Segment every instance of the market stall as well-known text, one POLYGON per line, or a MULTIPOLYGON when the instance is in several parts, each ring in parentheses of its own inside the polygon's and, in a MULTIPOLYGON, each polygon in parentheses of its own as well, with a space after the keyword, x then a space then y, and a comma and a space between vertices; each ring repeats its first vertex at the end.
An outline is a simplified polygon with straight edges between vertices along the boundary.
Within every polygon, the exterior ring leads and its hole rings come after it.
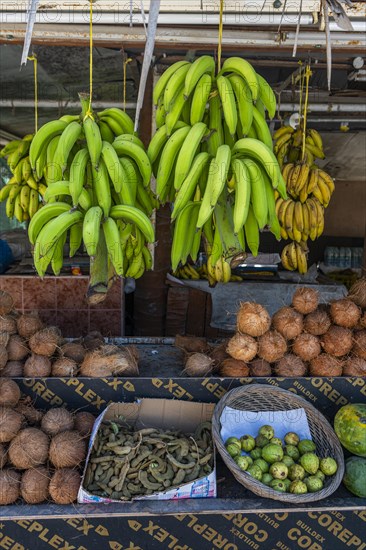
POLYGON ((337 2, 286 6, 266 3, 257 10, 229 2, 186 2, 182 7, 163 0, 127 6, 108 2, 79 5, 36 3, 26 12, 14 1, 1 11, 0 61, 5 79, 1 105, 1 242, 3 246, 0 294, 0 548, 122 548, 228 549, 364 548, 364 523, 366 519, 365 398, 366 393, 365 170, 365 147, 363 44, 364 5, 343 6, 337 2))

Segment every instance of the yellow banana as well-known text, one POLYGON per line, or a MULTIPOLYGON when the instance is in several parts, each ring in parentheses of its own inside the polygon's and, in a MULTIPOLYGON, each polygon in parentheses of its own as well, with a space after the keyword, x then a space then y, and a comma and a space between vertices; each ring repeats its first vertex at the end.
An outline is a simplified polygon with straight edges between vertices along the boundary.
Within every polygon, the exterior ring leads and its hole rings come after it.
POLYGON ((325 208, 328 206, 331 198, 331 193, 329 188, 322 178, 320 177, 318 181, 318 187, 323 198, 322 204, 323 204, 325 208))
POLYGON ((324 182, 328 187, 331 195, 332 195, 335 189, 335 186, 333 178, 323 170, 319 169, 318 174, 319 174, 319 178, 323 180, 324 182))
POLYGON ((276 141, 283 136, 287 134, 293 134, 295 130, 294 129, 293 127, 289 126, 282 126, 273 134, 273 138, 275 142, 276 141))
POLYGON ((306 254, 305 253, 301 246, 297 244, 296 248, 297 268, 300 274, 304 274, 308 271, 306 254))
POLYGON ((30 199, 30 187, 27 185, 23 185, 20 194, 20 204, 23 210, 23 211, 28 212, 30 199))

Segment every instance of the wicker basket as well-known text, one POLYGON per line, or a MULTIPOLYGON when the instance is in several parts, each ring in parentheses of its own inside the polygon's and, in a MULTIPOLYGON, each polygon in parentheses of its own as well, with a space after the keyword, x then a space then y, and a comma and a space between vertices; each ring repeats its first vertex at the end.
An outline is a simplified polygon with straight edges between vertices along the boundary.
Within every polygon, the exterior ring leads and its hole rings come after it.
POLYGON ((214 411, 212 428, 214 441, 223 460, 238 482, 254 493, 264 498, 269 498, 289 503, 300 504, 316 501, 328 497, 337 489, 341 482, 344 474, 344 457, 340 443, 329 423, 319 411, 304 399, 291 392, 273 386, 257 384, 238 387, 230 391, 222 398, 216 406, 214 411), (247 472, 241 470, 226 450, 220 435, 221 425, 220 419, 223 411, 226 406, 243 411, 252 411, 256 412, 267 411, 282 411, 300 408, 305 410, 312 438, 317 447, 317 453, 320 457, 331 456, 338 462, 338 469, 335 475, 326 479, 323 489, 317 492, 300 495, 280 492, 276 491, 250 476, 247 472))

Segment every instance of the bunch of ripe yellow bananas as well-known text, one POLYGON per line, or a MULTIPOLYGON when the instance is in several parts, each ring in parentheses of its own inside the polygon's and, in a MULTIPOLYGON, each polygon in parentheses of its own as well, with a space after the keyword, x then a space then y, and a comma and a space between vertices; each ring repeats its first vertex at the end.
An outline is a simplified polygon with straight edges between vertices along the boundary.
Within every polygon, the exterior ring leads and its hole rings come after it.
POLYGON ((50 263, 55 274, 59 274, 62 267, 64 246, 68 237, 71 258, 83 244, 91 260, 91 268, 105 274, 112 272, 116 276, 140 277, 146 269, 151 269, 152 259, 147 244, 154 242, 154 230, 149 218, 154 208, 150 186, 151 166, 143 144, 134 133, 133 121, 125 112, 115 107, 95 114, 90 110, 88 101, 82 99, 82 115, 71 116, 67 115, 47 123, 41 127, 32 140, 29 151, 30 168, 38 179, 45 177, 48 185, 43 197, 44 206, 33 216, 28 229, 29 240, 34 247, 34 263, 38 273, 42 278, 50 263))
POLYGON ((301 273, 306 273, 307 269, 306 255, 308 251, 306 243, 309 238, 313 241, 323 233, 324 227, 324 209, 328 206, 335 189, 334 180, 323 170, 315 164, 316 159, 325 159, 322 138, 315 129, 307 129, 305 135, 301 128, 295 130, 289 126, 284 126, 275 132, 274 137, 275 142, 274 149, 286 186, 288 194, 291 198, 284 200, 276 192, 276 210, 280 225, 281 238, 296 241, 285 247, 282 253, 282 264, 286 269, 297 270, 301 273), (305 137, 305 152, 304 159, 300 161, 304 138, 305 137))
POLYGON ((14 140, 8 143, 0 152, 0 157, 7 157, 7 163, 13 175, 6 184, 0 191, 0 202, 6 201, 6 214, 8 218, 16 218, 21 223, 32 218, 42 205, 40 201, 46 190, 46 182, 43 176, 39 178, 33 174, 29 158, 29 149, 34 135, 28 134, 21 140, 14 140))
POLYGON ((280 239, 280 228, 276 214, 274 192, 275 188, 283 199, 287 199, 286 186, 273 150, 272 138, 265 117, 273 118, 276 108, 276 98, 270 86, 245 59, 237 57, 227 58, 217 75, 215 58, 205 55, 193 62, 181 61, 174 64, 165 71, 155 86, 153 97, 156 108, 156 124, 158 128, 149 145, 148 154, 156 180, 156 194, 160 203, 173 202, 172 221, 174 225, 171 259, 173 271, 186 264, 189 256, 195 263, 203 236, 208 257, 208 270, 215 281, 226 282, 230 280, 230 263, 235 256, 245 253, 247 246, 254 256, 258 254, 260 232, 266 225, 280 239))
POLYGON ((242 280, 241 276, 232 275, 231 272, 230 264, 223 259, 217 264, 221 263, 221 267, 220 270, 215 268, 215 269, 210 268, 210 273, 208 272, 208 268, 207 264, 203 264, 201 267, 197 268, 190 264, 187 264, 178 268, 173 275, 181 279, 188 280, 208 280, 210 283, 215 282, 241 282, 242 280))

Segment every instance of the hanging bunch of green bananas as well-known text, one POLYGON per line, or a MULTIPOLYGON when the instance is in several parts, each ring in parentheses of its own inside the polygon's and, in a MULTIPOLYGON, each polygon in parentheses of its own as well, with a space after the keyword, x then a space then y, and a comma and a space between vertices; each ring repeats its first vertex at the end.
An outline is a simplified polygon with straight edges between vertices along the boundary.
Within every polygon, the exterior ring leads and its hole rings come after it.
POLYGON ((335 189, 334 180, 323 170, 315 164, 316 159, 325 159, 322 139, 319 133, 313 129, 306 129, 305 136, 302 128, 295 130, 289 126, 283 126, 276 131, 273 137, 275 142, 274 149, 278 162, 282 169, 282 174, 290 199, 284 200, 277 194, 276 199, 276 210, 280 225, 282 238, 292 240, 296 242, 285 247, 282 253, 282 263, 285 269, 297 270, 301 273, 307 273, 307 247, 306 243, 309 238, 313 241, 323 234, 324 226, 324 209, 328 206, 335 189), (304 161, 300 160, 302 156, 302 150, 305 139, 304 161), (298 258, 297 263, 294 258, 298 258))
POLYGON ((43 177, 35 178, 31 168, 29 157, 29 149, 34 135, 28 134, 21 140, 14 140, 8 143, 0 152, 0 157, 7 157, 7 163, 13 175, 6 184, 0 191, 0 202, 6 201, 6 214, 8 218, 16 218, 21 223, 32 218, 42 205, 40 199, 44 194, 46 190, 46 183, 43 177))
POLYGON ((157 130, 150 143, 148 153, 156 181, 156 195, 161 203, 174 202, 172 217, 174 232, 171 258, 173 272, 190 259, 196 262, 202 235, 205 245, 207 257, 207 271, 211 284, 230 281, 232 263, 238 257, 245 258, 245 249, 249 249, 254 256, 258 254, 260 231, 267 225, 279 240, 280 230, 275 207, 274 188, 286 199, 286 187, 272 147, 272 139, 266 120, 266 110, 271 119, 275 114, 276 98, 269 85, 246 60, 236 57, 228 58, 215 76, 215 59, 209 56, 202 56, 192 63, 180 60, 165 71, 155 86, 153 97, 156 108, 157 130))
POLYGON ((81 97, 83 111, 81 116, 63 117, 43 125, 33 139, 29 152, 31 168, 38 174, 45 172, 48 186, 43 198, 45 204, 30 222, 28 234, 34 249, 34 263, 39 275, 43 277, 50 262, 55 275, 59 274, 62 266, 64 246, 69 235, 70 258, 83 244, 91 260, 91 285, 94 278, 107 278, 112 270, 116 276, 141 277, 145 270, 152 268, 152 258, 147 245, 154 242, 154 231, 149 218, 154 207, 150 189, 151 165, 142 143, 133 132, 133 122, 126 113, 116 108, 108 109, 97 114, 89 111, 89 102, 81 97))

